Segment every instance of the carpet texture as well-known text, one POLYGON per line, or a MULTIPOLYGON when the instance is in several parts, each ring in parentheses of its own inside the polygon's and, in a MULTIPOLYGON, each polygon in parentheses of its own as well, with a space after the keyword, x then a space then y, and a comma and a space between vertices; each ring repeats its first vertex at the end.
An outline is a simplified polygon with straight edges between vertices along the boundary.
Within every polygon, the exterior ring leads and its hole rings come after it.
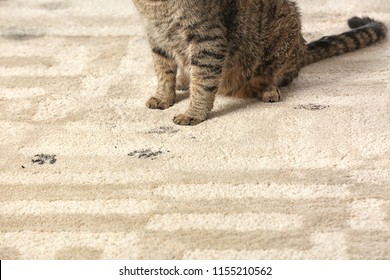
MULTIPOLYGON (((156 80, 143 24, 130 0, 68 0, 51 2, 47 0, 0 0, 0 259, 390 259, 390 50, 388 40, 360 51, 307 66, 295 82, 283 91, 281 103, 267 104, 254 100, 245 101, 218 97, 210 120, 194 127, 175 126, 172 121, 174 115, 185 110, 188 104, 185 92, 178 95, 178 104, 165 111, 148 110, 144 103, 155 90, 156 80)), ((390 0, 298 0, 303 16, 303 32, 308 41, 347 30, 346 22, 349 17, 367 15, 383 21, 390 27, 390 0)))

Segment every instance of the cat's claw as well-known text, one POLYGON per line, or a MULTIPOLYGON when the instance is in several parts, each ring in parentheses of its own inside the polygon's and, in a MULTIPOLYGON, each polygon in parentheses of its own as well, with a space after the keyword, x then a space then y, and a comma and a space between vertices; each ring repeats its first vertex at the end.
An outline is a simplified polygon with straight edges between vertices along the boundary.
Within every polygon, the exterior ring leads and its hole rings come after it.
POLYGON ((193 126, 198 124, 204 121, 205 120, 194 118, 185 114, 180 114, 176 116, 175 116, 173 120, 174 123, 178 125, 182 125, 193 126))
POLYGON ((164 110, 172 106, 173 104, 173 102, 168 102, 157 97, 152 97, 146 102, 146 106, 151 109, 157 109, 164 110))

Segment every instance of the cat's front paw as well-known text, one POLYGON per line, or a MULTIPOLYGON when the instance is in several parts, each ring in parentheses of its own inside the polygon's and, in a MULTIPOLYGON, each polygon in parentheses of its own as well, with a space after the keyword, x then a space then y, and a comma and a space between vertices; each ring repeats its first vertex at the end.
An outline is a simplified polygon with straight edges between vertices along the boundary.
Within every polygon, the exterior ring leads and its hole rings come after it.
POLYGON ((164 110, 172 106, 174 102, 170 102, 166 100, 163 100, 157 97, 152 97, 146 102, 146 106, 151 109, 157 109, 164 110))
POLYGON ((280 100, 281 98, 280 92, 279 88, 275 87, 270 87, 262 92, 261 100, 264 102, 276 102, 280 100))
POLYGON ((176 116, 175 116, 173 120, 174 123, 178 125, 182 125, 193 126, 198 124, 204 121, 204 119, 198 119, 190 116, 186 114, 180 114, 176 116))

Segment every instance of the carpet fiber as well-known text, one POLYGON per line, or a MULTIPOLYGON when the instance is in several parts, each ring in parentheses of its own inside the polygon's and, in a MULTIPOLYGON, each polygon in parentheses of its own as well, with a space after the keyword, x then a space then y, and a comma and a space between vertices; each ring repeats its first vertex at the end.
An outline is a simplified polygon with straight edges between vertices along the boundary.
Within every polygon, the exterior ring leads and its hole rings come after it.
MULTIPOLYGON (((67 0, 54 2, 38 0, 0 0, 0 259, 390 259, 390 50, 388 40, 360 51, 320 62, 304 68, 297 80, 282 92, 282 102, 268 105, 255 100, 245 101, 218 97, 210 119, 194 127, 175 126, 172 121, 174 115, 185 110, 188 104, 185 92, 178 95, 179 103, 165 111, 148 110, 144 103, 155 90, 156 80, 147 41, 142 23, 130 0, 67 0)), ((367 15, 390 24, 390 0, 298 0, 303 19, 303 34, 308 41, 347 30, 346 22, 349 17, 367 15)))

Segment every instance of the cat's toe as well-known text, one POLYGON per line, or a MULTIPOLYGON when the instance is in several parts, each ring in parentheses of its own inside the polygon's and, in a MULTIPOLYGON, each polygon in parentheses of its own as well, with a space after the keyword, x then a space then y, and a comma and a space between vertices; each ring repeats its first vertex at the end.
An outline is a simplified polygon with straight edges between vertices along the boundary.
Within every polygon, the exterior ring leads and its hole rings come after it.
POLYGON ((204 121, 205 120, 194 118, 185 114, 180 114, 176 116, 175 116, 173 120, 174 123, 178 125, 180 125, 193 126, 198 124, 204 121))
POLYGON ((280 101, 281 98, 280 91, 277 87, 273 87, 266 90, 262 93, 261 100, 264 102, 275 102, 280 101))
POLYGON ((164 110, 172 106, 173 104, 173 102, 169 102, 165 100, 161 100, 160 98, 156 97, 152 97, 146 102, 146 106, 151 109, 157 109, 164 110))

